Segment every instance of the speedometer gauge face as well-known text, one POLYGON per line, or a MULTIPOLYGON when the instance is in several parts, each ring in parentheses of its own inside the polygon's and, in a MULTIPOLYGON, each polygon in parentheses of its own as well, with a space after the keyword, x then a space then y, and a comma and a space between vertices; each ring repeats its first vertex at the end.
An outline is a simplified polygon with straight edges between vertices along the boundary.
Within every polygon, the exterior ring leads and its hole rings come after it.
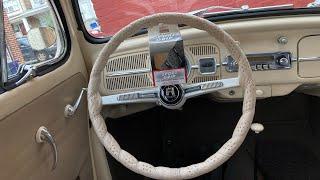
POLYGON ((184 47, 182 38, 177 25, 158 24, 160 25, 156 26, 149 29, 149 46, 151 61, 153 76, 153 81, 155 86, 161 86, 168 85, 181 84, 186 83, 187 73, 187 61, 184 52, 184 47))
MULTIPOLYGON (((161 52, 153 54, 152 62, 153 68, 153 70, 159 71, 162 70, 177 69, 186 67, 186 63, 185 56, 183 52, 183 49, 176 49, 179 48, 181 46, 183 47, 183 45, 175 45, 169 52, 161 52)), ((179 43, 183 43, 181 42, 178 42, 175 44, 179 43)))

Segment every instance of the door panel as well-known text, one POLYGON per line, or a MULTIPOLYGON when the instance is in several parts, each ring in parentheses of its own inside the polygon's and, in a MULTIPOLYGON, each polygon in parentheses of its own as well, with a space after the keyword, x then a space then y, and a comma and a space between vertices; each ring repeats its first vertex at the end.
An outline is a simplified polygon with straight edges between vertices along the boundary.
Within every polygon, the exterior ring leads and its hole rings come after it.
POLYGON ((58 85, 46 93, 37 98, 20 109, 0 121, 0 145, 1 149, 0 158, 0 167, 1 171, 0 175, 0 179, 75 179, 80 172, 81 166, 85 164, 90 159, 89 144, 88 127, 87 106, 85 98, 83 100, 77 111, 73 117, 69 118, 64 118, 64 108, 66 104, 71 103, 76 99, 80 92, 81 88, 86 86, 86 80, 82 74, 78 73, 58 85), (51 172, 51 168, 53 161, 53 155, 49 145, 44 143, 40 144, 36 143, 35 138, 36 132, 40 126, 46 126, 51 133, 56 141, 58 149, 58 161, 57 168, 51 172))
MULTIPOLYGON (((46 74, 34 77, 23 84, 9 91, 0 94, 0 180, 5 179, 22 180, 29 179, 33 180, 52 179, 66 180, 81 179, 93 179, 93 171, 91 161, 91 157, 89 135, 89 123, 88 118, 86 96, 83 96, 81 103, 75 114, 70 118, 65 118, 64 111, 66 105, 74 103, 78 97, 83 87, 87 87, 88 79, 87 71, 81 50, 79 46, 75 29, 77 28, 71 9, 62 0, 62 6, 57 8, 52 8, 62 17, 62 20, 58 18, 58 23, 64 29, 59 32, 64 43, 57 44, 57 47, 64 44, 67 52, 64 54, 59 67, 58 64, 50 70, 46 69, 46 74), (49 143, 37 143, 35 137, 37 131, 41 126, 45 126, 50 132, 56 142, 58 155, 58 161, 56 169, 52 170, 53 160, 53 155, 49 143)), ((13 40, 15 34, 11 33, 13 40)), ((7 27, 12 27, 7 22, 7 27)), ((53 26, 56 30, 60 28, 53 26)), ((59 4, 57 0, 54 4, 59 4)))

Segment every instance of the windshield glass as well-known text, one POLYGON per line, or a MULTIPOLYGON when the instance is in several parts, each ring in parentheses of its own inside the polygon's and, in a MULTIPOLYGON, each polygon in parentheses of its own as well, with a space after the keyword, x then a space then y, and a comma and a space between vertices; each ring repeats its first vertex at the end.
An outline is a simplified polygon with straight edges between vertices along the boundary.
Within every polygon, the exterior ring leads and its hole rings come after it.
POLYGON ((199 16, 206 17, 215 13, 234 11, 241 13, 247 12, 251 10, 257 10, 263 7, 268 10, 276 9, 279 10, 291 8, 305 8, 307 7, 312 8, 320 6, 320 0, 242 0, 78 0, 83 22, 89 34, 94 37, 101 38, 111 36, 123 27, 134 20, 151 14, 163 12, 180 12, 194 14, 199 16))

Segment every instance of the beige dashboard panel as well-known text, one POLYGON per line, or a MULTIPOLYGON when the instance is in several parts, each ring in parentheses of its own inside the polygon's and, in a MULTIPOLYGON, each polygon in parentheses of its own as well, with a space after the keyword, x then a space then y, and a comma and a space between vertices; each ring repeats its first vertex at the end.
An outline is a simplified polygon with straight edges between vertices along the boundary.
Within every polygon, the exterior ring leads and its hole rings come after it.
MULTIPOLYGON (((283 70, 277 70, 255 71, 254 76, 257 86, 266 88, 266 92, 263 96, 267 97, 272 96, 281 96, 289 93, 295 90, 300 84, 319 83, 320 81, 320 77, 306 78, 299 76, 298 71, 298 62, 297 64, 298 52, 297 47, 300 40, 304 37, 320 33, 320 16, 312 15, 306 16, 294 16, 247 19, 232 21, 218 22, 217 24, 229 33, 235 40, 239 42, 241 47, 247 54, 279 52, 279 51, 292 53, 293 60, 291 69, 283 70), (282 36, 286 37, 288 40, 288 44, 281 44, 277 42, 277 39, 282 36)), ((218 60, 222 65, 226 58, 229 54, 224 46, 219 42, 213 38, 208 36, 206 32, 192 28, 185 27, 181 29, 182 36, 186 45, 213 44, 219 49, 219 55, 218 60)), ((123 55, 127 53, 133 53, 148 48, 148 35, 140 35, 127 40, 120 45, 115 53, 123 55)), ((238 74, 227 72, 224 66, 220 66, 218 73, 219 78, 227 78, 234 77, 238 74)), ((87 52, 95 51, 103 47, 84 43, 81 45, 89 48, 83 48, 87 52)), ((91 66, 96 58, 96 53, 88 53, 84 53, 87 58, 89 67, 91 66)), ((227 91, 219 93, 227 98, 239 98, 236 96, 228 96, 227 91)), ((309 49, 306 54, 314 53, 316 51, 309 49)), ((102 88, 101 91, 106 92, 106 88, 102 88)), ((311 68, 310 71, 316 71, 311 68)))
MULTIPOLYGON (((320 17, 315 15, 311 15, 307 16, 289 16, 265 18, 247 19, 233 21, 217 22, 218 25, 225 30, 232 36, 241 43, 241 47, 253 51, 267 51, 276 49, 278 50, 282 50, 290 48, 296 52, 298 40, 306 35, 315 34, 319 33, 320 23, 319 25, 320 17), (289 43, 284 46, 277 44, 276 39, 280 35, 290 36, 289 43), (271 33, 273 36, 269 37, 271 33), (271 46, 269 46, 271 41, 271 46)), ((115 53, 122 53, 131 52, 148 47, 148 35, 140 35, 127 40, 118 47, 115 53)), ((88 69, 91 69, 93 64, 104 44, 89 44, 84 38, 80 32, 78 38, 80 39, 84 57, 87 61, 88 69)), ((210 43, 217 43, 210 38, 206 32, 192 28, 184 27, 181 31, 184 40, 196 40, 203 39, 210 43)))
MULTIPOLYGON (((242 99, 243 97, 243 89, 239 87, 235 88, 232 88, 220 91, 217 91, 219 92, 213 94, 212 97, 218 99, 222 100, 225 99, 242 99)), ((270 86, 256 86, 256 97, 259 98, 264 98, 271 97, 272 95, 272 87, 270 86)))
POLYGON ((299 76, 305 78, 320 77, 320 35, 316 35, 312 36, 309 36, 303 37, 300 41, 298 45, 298 72, 299 76))

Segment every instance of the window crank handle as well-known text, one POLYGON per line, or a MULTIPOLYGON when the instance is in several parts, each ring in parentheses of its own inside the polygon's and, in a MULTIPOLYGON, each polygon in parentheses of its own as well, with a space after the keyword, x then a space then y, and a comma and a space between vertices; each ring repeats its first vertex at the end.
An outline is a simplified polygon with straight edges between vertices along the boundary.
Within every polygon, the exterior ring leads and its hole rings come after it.
POLYGON ((67 104, 65 108, 64 114, 66 118, 69 118, 73 116, 77 110, 81 102, 81 100, 83 96, 83 95, 87 90, 87 88, 82 88, 81 92, 79 96, 75 102, 74 105, 67 104))

